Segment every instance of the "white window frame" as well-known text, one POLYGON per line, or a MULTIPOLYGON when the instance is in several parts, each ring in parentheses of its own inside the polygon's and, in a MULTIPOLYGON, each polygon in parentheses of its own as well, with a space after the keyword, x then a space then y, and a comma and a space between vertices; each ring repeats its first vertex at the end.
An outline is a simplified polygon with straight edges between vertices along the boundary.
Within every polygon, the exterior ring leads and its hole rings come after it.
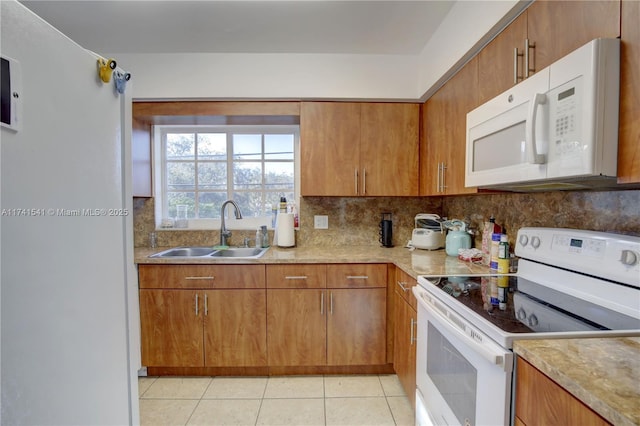
MULTIPOLYGON (((300 136, 299 125, 156 125, 152 127, 153 139, 153 175, 155 206, 155 225, 157 230, 207 230, 220 229, 221 220, 217 218, 205 218, 189 219, 187 228, 163 227, 163 218, 172 219, 168 217, 165 191, 167 184, 164 136, 167 132, 172 133, 212 132, 237 133, 270 134, 292 133, 294 137, 294 199, 299 212, 300 184, 300 156, 299 152, 300 136)), ((267 212, 266 216, 252 217, 244 217, 240 220, 236 220, 229 206, 227 210, 226 225, 228 229, 243 230, 254 230, 258 227, 265 225, 272 230, 272 216, 267 212)), ((233 159, 228 149, 227 154, 227 193, 233 192, 233 180, 231 175, 233 159)))

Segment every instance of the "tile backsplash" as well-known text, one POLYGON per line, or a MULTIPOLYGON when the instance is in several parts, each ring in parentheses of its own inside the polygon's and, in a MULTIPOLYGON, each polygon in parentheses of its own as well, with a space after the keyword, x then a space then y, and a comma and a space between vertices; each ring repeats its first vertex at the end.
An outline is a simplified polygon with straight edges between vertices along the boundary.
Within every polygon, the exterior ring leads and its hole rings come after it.
MULTIPOLYGON (((378 245, 378 226, 383 212, 391 212, 393 224, 393 242, 395 246, 404 246, 411 237, 415 215, 419 213, 433 213, 450 218, 463 219, 471 224, 472 229, 481 229, 483 221, 493 214, 497 222, 505 227, 512 243, 519 228, 529 226, 580 228, 640 236, 640 190, 588 192, 503 193, 444 197, 303 197, 300 201, 300 228, 296 233, 296 246, 331 245, 378 245), (327 215, 329 219, 329 230, 314 229, 314 215, 327 215)), ((157 230, 158 246, 201 245, 212 245, 218 243, 219 231, 174 230, 168 231, 157 230)), ((149 233, 154 231, 154 207, 152 198, 134 198, 134 243, 137 248, 149 246, 149 233)), ((236 245, 245 237, 253 238, 255 231, 234 231, 231 243, 236 245)))

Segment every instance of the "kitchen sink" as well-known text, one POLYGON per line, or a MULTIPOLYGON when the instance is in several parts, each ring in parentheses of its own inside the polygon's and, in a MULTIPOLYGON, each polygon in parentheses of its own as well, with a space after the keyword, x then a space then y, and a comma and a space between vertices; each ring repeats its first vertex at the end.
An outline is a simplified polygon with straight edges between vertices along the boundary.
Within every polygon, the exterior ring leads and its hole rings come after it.
POLYGON ((185 257, 201 257, 206 256, 212 254, 215 250, 210 247, 176 247, 178 248, 173 248, 154 254, 148 257, 185 257))
POLYGON ((246 259, 253 259, 258 258, 265 254, 268 248, 236 247, 232 247, 225 249, 216 249, 209 247, 176 247, 148 256, 152 258, 174 258, 178 257, 185 258, 223 258, 246 259))
POLYGON ((234 247, 227 249, 222 249, 214 252, 209 256, 213 257, 236 258, 258 258, 262 256, 269 248, 261 248, 239 247, 234 247))

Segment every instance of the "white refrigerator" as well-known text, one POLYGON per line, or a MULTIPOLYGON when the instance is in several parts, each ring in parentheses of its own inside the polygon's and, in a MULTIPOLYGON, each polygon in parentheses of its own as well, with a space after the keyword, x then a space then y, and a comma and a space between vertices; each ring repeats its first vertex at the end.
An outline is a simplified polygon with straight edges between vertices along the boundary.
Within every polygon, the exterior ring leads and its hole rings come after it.
POLYGON ((0 343, 1 425, 122 425, 139 423, 137 373, 140 366, 137 280, 133 257, 133 239, 130 142, 131 114, 131 86, 122 94, 116 93, 113 80, 106 84, 98 78, 96 54, 85 50, 14 0, 1 0, 1 34, 0 55, 20 62, 22 86, 19 96, 22 107, 19 131, 3 127, 0 135, 1 239, 0 343))

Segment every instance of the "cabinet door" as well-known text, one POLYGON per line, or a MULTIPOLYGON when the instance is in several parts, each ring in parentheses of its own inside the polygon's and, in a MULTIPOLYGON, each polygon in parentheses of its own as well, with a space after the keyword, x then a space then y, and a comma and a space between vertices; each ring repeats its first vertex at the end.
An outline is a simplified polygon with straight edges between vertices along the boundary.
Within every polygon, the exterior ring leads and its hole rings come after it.
POLYGON ((377 365, 386 363, 386 288, 364 288, 360 289, 329 289, 329 303, 327 317, 327 365, 377 365))
MULTIPOLYGON (((541 70, 567 54, 596 38, 616 38, 620 36, 620 2, 608 0, 587 0, 583 1, 536 1, 528 8, 527 31, 529 40, 535 43, 536 48, 531 51, 532 56, 530 60, 537 71, 541 70)), ((636 20, 634 25, 638 25, 636 20)))
POLYGON ((268 365, 273 366, 320 366, 326 364, 326 290, 314 289, 268 289, 267 294, 267 331, 268 365))
POLYGON ((203 309, 204 305, 202 294, 191 290, 149 290, 141 289, 140 294, 141 340, 142 364, 146 366, 189 367, 204 366, 203 327, 203 309))
POLYGON ((361 107, 361 128, 360 151, 361 182, 360 195, 371 196, 418 196, 419 105, 403 103, 363 103, 361 107))
POLYGON ((398 291, 394 293, 395 301, 395 318, 394 341, 394 368, 403 387, 414 408, 415 408, 416 370, 416 346, 415 341, 416 335, 417 315, 415 310, 411 308, 398 291))
POLYGON ((356 182, 359 168, 360 148, 360 117, 361 107, 359 103, 323 102, 302 102, 301 107, 300 118, 301 196, 357 196, 356 182))
POLYGON ((481 104, 500 94, 521 81, 524 76, 523 68, 524 64, 524 43, 527 36, 527 11, 525 11, 511 23, 486 46, 478 53, 478 72, 480 84, 478 88, 479 102, 481 104), (516 82, 514 78, 514 59, 517 65, 517 74, 521 77, 516 82), (515 56, 515 48, 521 56, 515 56))
POLYGON ((444 105, 448 90, 445 85, 439 90, 423 105, 422 114, 423 131, 421 136, 420 153, 420 195, 441 195, 441 166, 446 160, 447 155, 446 132, 446 121, 444 105))
POLYGON ((622 0, 621 57, 620 105, 619 142, 618 153, 618 183, 640 183, 640 119, 640 72, 640 24, 640 2, 633 0, 622 0))
POLYGON ((515 414, 521 422, 528 425, 608 425, 608 422, 552 380, 523 359, 517 357, 515 414))
POLYGON ((266 366, 267 359, 266 346, 266 297, 265 290, 214 290, 204 292, 204 342, 205 366, 225 367, 266 366))
POLYGON ((447 132, 448 152, 447 168, 445 174, 445 182, 447 187, 445 193, 450 195, 476 193, 477 188, 465 188, 466 137, 466 114, 478 106, 478 61, 476 57, 465 65, 449 82, 451 86, 450 95, 445 107, 447 132))

